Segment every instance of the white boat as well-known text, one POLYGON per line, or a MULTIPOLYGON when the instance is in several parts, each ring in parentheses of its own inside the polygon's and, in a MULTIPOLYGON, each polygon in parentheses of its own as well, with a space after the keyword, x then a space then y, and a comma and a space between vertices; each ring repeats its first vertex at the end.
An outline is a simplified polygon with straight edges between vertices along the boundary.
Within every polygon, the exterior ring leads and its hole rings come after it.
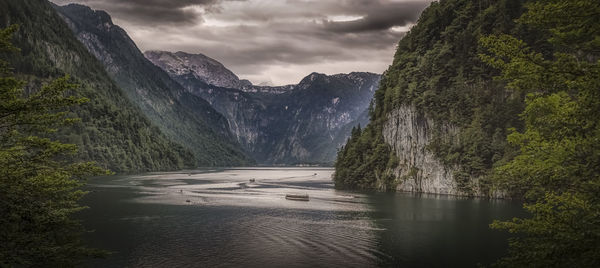
POLYGON ((286 194, 285 198, 288 200, 301 201, 309 201, 309 197, 308 194, 286 194))

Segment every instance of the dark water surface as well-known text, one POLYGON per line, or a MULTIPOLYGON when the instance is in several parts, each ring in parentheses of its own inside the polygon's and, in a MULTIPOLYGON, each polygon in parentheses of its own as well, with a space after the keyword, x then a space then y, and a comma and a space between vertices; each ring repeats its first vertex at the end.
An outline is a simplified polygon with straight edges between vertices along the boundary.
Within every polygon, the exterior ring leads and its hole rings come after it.
POLYGON ((90 181, 90 193, 83 201, 91 208, 81 214, 87 228, 96 230, 87 237, 91 245, 116 252, 107 258, 91 262, 90 266, 103 267, 370 267, 374 266, 431 267, 475 267, 478 263, 488 264, 504 254, 506 247, 506 236, 501 232, 490 230, 487 225, 494 219, 506 219, 522 214, 520 204, 511 202, 396 193, 359 193, 334 190, 330 177, 334 170, 322 168, 242 168, 232 169, 150 174, 96 178, 90 181), (310 194, 310 202, 291 201, 284 198, 286 193, 310 194))

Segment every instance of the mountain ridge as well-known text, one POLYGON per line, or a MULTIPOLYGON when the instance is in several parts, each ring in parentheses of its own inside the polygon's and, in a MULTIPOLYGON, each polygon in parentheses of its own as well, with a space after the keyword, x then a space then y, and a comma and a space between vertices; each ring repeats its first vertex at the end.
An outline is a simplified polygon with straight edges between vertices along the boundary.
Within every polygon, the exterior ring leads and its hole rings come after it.
POLYGON ((227 68, 220 62, 203 54, 199 53, 193 54, 181 51, 172 52, 157 50, 144 51, 144 56, 153 62, 161 64, 159 68, 166 70, 179 76, 189 74, 193 75, 197 78, 209 84, 220 87, 241 89, 245 86, 253 85, 247 80, 240 80, 237 75, 227 68))

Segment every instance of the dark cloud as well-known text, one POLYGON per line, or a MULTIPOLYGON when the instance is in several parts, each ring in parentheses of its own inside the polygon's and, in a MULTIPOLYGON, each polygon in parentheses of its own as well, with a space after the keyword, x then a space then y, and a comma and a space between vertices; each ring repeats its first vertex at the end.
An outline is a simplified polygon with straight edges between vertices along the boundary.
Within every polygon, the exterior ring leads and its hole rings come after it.
POLYGON ((335 32, 350 33, 354 32, 377 31, 387 30, 395 26, 403 26, 416 21, 420 13, 425 7, 427 3, 422 2, 385 3, 374 1, 376 3, 362 9, 353 10, 358 14, 365 13, 362 18, 354 20, 338 22, 327 20, 323 23, 326 29, 335 32))
POLYGON ((167 24, 175 25, 180 24, 190 24, 197 23, 202 21, 201 13, 194 9, 190 9, 190 7, 203 7, 207 10, 214 10, 220 0, 82 0, 78 1, 66 0, 54 0, 55 3, 60 4, 75 2, 90 6, 95 9, 104 10, 113 16, 123 20, 146 25, 167 24))
POLYGON ((357 71, 383 72, 391 62, 397 43, 431 0, 219 0, 51 0, 58 4, 75 2, 106 11, 112 16, 114 22, 124 28, 142 50, 184 51, 191 53, 202 53, 220 61, 241 77, 249 79, 254 83, 269 82, 276 84, 296 83, 304 76, 314 71, 328 74, 357 71))

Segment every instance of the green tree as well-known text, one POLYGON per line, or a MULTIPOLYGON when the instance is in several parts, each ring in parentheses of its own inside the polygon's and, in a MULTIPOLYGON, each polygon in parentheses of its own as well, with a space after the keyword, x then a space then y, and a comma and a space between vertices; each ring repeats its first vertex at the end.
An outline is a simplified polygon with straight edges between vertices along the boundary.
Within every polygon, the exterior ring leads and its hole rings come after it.
POLYGON ((600 2, 596 0, 543 0, 527 4, 527 11, 518 21, 521 25, 541 30, 546 36, 547 46, 535 44, 538 50, 533 49, 523 41, 509 35, 493 35, 481 39, 481 43, 490 53, 481 55, 484 61, 501 70, 501 77, 508 82, 508 87, 528 93, 525 111, 520 115, 525 123, 525 131, 513 131, 508 137, 508 142, 521 149, 515 158, 496 170, 498 182, 511 192, 521 194, 525 199, 525 209, 531 214, 531 218, 516 218, 510 221, 495 221, 491 227, 506 230, 519 236, 510 240, 509 255, 499 262, 499 266, 580 267, 600 267, 600 56, 600 2))
MULTIPOLYGON (((80 163, 73 162, 73 156, 77 149, 75 145, 62 143, 51 138, 53 133, 60 127, 77 121, 77 119, 68 117, 69 107, 89 101, 73 95, 77 85, 71 84, 68 76, 53 80, 40 88, 24 90, 26 84, 14 76, 5 61, 0 60, 0 227, 0 266, 25 266, 68 267, 77 265, 82 258, 103 255, 101 251, 87 248, 83 245, 80 237, 84 229, 78 221, 72 218, 72 214, 84 208, 76 202, 86 193, 81 190, 83 176, 108 173, 90 162, 80 163)), ((14 25, 0 31, 0 53, 5 55, 17 50, 11 43, 11 36, 18 29, 14 25)))

